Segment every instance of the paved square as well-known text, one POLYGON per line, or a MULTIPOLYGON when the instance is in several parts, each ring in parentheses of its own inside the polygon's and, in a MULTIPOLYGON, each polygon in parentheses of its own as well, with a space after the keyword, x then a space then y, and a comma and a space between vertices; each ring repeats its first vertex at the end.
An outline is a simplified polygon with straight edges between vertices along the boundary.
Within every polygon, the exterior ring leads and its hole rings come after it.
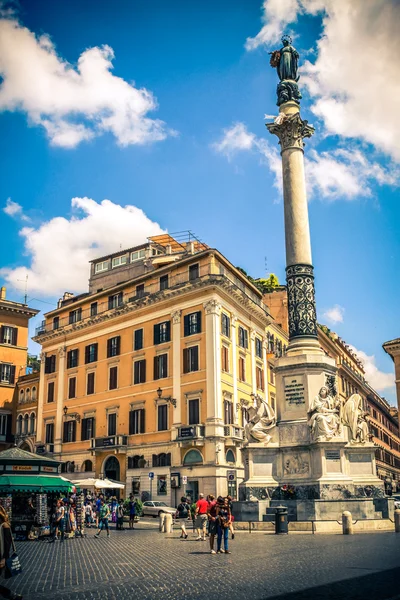
POLYGON ((296 600, 323 598, 369 599, 400 598, 400 535, 392 533, 361 534, 352 536, 295 534, 276 536, 272 534, 239 532, 230 543, 231 555, 210 555, 208 542, 196 542, 191 531, 188 540, 179 539, 179 530, 170 535, 158 533, 155 520, 140 523, 134 531, 119 532, 112 530, 110 540, 102 533, 99 539, 94 539, 94 529, 88 530, 88 538, 68 540, 64 543, 28 542, 18 543, 18 549, 24 573, 11 582, 12 589, 22 594, 26 600, 38 599, 73 600, 103 599, 178 600, 204 598, 220 600, 259 600, 276 597, 296 600))

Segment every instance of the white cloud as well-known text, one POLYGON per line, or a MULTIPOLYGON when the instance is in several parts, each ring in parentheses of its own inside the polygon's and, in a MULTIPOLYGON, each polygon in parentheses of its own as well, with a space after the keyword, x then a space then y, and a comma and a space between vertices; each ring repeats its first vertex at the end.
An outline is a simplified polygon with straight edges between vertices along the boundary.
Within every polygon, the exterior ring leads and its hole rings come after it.
POLYGON ((384 0, 370 2, 363 0, 266 0, 263 4, 263 17, 264 25, 256 37, 247 40, 246 49, 251 50, 263 44, 273 44, 277 47, 280 35, 288 24, 295 22, 300 14, 322 15, 322 34, 317 44, 317 52, 314 63, 306 61, 300 71, 300 85, 307 86, 312 98, 311 110, 322 119, 328 133, 348 138, 358 138, 370 143, 400 162, 400 148, 398 141, 400 134, 400 121, 398 117, 397 100, 400 95, 400 72, 397 57, 400 52, 400 38, 398 34, 398 24, 400 20, 400 2, 384 0))
POLYGON ((365 371, 365 377, 372 387, 379 392, 390 389, 394 389, 395 383, 395 378, 393 373, 386 373, 380 370, 379 369, 376 364, 376 359, 374 355, 368 355, 363 351, 356 349, 354 346, 350 345, 350 347, 357 355, 363 363, 365 371))
POLYGON ((29 221, 30 219, 23 212, 23 207, 16 202, 12 201, 10 197, 6 201, 6 205, 7 206, 3 207, 3 212, 9 216, 15 218, 19 218, 24 221, 29 221))
POLYGON ((328 309, 324 312, 322 316, 332 324, 342 323, 344 319, 344 315, 345 309, 341 306, 337 304, 332 307, 328 309))
MULTIPOLYGON (((307 187, 310 198, 314 196, 330 201, 339 199, 348 200, 372 196, 372 185, 398 185, 399 177, 399 169, 392 167, 385 169, 376 162, 369 161, 363 153, 356 147, 347 147, 347 149, 338 149, 318 154, 314 149, 306 155, 305 164, 305 170, 307 182, 307 187)), ((282 171, 281 160, 277 147, 265 139, 259 138, 253 133, 249 131, 243 123, 237 123, 224 130, 221 139, 212 145, 216 151, 226 156, 231 160, 235 154, 241 151, 255 151, 263 157, 263 163, 267 164, 275 177, 275 185, 278 189, 282 190, 282 171)))
POLYGON ((107 45, 86 49, 78 58, 76 67, 59 56, 51 39, 46 34, 38 37, 14 19, 1 18, 0 23, 0 74, 2 78, 0 89, 0 110, 19 111, 26 112, 32 124, 44 126, 52 145, 71 148, 104 132, 112 132, 121 146, 149 143, 165 139, 173 131, 168 131, 163 121, 149 118, 147 114, 157 108, 157 103, 152 93, 144 88, 136 88, 134 84, 112 74, 114 51, 107 45))
POLYGON ((126 248, 145 242, 147 237, 161 233, 162 229, 158 224, 150 220, 141 209, 131 205, 123 207, 106 199, 100 203, 88 198, 73 198, 71 202, 73 216, 69 219, 62 217, 55 217, 36 228, 24 227, 20 232, 24 245, 25 252, 30 258, 30 267, 4 268, 0 270, 0 274, 11 285, 18 287, 17 281, 29 276, 29 293, 43 296, 61 294, 65 291, 77 293, 86 291, 89 272, 88 262, 99 256, 118 251, 119 247, 126 248))

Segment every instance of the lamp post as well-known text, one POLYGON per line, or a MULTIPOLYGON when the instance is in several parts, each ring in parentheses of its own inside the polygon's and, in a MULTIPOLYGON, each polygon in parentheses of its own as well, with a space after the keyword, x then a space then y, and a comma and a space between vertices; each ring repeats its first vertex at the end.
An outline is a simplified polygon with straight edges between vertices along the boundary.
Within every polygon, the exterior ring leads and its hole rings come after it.
POLYGON ((80 423, 81 419, 80 415, 77 413, 68 413, 68 409, 67 406, 64 406, 63 413, 64 411, 64 416, 67 417, 67 416, 72 418, 76 420, 77 423, 80 423))
POLYGON ((162 396, 162 390, 160 386, 157 390, 157 395, 159 400, 161 400, 165 401, 170 404, 174 407, 176 407, 177 400, 170 395, 171 396, 162 396))

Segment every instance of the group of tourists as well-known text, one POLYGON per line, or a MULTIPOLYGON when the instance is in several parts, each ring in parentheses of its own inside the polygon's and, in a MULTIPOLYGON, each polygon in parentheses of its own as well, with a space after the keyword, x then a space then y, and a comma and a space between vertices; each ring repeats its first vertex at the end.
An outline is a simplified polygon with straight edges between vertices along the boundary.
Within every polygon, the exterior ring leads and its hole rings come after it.
POLYGON ((230 554, 228 546, 228 540, 229 532, 234 540, 234 533, 233 524, 234 518, 232 514, 232 496, 225 497, 219 496, 216 500, 212 493, 205 498, 203 494, 199 494, 199 499, 196 503, 190 504, 187 498, 183 496, 180 503, 177 508, 175 518, 179 519, 181 527, 181 538, 188 539, 188 534, 186 528, 186 520, 192 520, 193 524, 193 529, 196 533, 198 541, 205 541, 209 536, 210 550, 211 554, 223 553, 230 554), (215 537, 217 537, 217 550, 214 549, 215 537), (222 540, 224 548, 222 550, 222 540))

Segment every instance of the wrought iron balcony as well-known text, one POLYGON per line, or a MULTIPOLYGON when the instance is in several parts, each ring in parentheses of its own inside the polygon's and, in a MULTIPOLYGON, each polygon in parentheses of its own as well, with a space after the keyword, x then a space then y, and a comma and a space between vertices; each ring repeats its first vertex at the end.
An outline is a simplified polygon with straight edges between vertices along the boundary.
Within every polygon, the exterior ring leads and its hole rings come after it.
POLYGON ((91 438, 91 445, 90 449, 95 450, 111 448, 120 448, 127 447, 128 443, 128 436, 124 435, 116 435, 112 436, 98 438, 91 438))

